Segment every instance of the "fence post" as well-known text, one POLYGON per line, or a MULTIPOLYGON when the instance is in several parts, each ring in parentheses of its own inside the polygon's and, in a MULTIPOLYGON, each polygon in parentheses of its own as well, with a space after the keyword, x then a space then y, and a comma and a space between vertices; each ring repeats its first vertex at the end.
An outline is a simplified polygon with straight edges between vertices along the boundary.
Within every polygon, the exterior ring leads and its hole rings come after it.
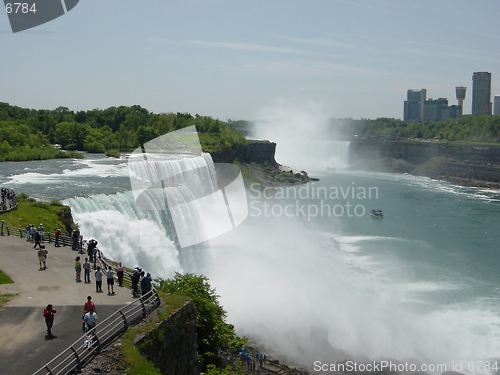
POLYGON ((72 345, 71 347, 70 347, 74 354, 76 358, 77 364, 77 369, 81 370, 81 362, 77 352, 76 351, 73 347, 72 345))
POLYGON ((143 317, 144 319, 147 315, 145 305, 143 300, 144 296, 141 296, 139 299, 141 303, 143 312, 143 317))
POLYGON ((45 368, 47 370, 48 374, 53 375, 52 371, 48 368, 48 365, 46 365, 45 368))
POLYGON ((93 336, 95 339, 97 343, 97 353, 100 353, 101 351, 101 344, 99 338, 96 333, 95 328, 92 329, 94 329, 93 336))
POLYGON ((128 328, 128 322, 125 316, 121 310, 121 308, 119 311, 124 321, 124 326, 126 332, 128 328))

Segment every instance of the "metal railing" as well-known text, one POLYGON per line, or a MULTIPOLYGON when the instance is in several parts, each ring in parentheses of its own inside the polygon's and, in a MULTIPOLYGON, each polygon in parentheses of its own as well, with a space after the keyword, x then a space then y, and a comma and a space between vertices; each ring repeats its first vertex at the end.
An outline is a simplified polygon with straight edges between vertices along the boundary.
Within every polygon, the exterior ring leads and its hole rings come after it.
MULTIPOLYGON (((157 308, 160 304, 160 298, 154 287, 150 291, 132 302, 119 309, 104 321, 81 337, 60 354, 37 371, 33 375, 44 374, 56 375, 63 374, 68 374, 76 370, 80 370, 84 366, 105 347, 107 346, 126 331, 128 327, 139 322, 157 308), (92 334, 92 345, 87 348, 85 340, 88 334, 92 334)), ((0 235, 6 235, 27 238, 25 229, 7 226, 5 226, 1 222, 0 235)), ((103 252, 96 247, 94 257, 94 270, 98 264, 104 272, 110 266, 115 269, 104 256, 103 252)), ((58 243, 62 246, 72 246, 74 238, 60 235, 58 243)), ((87 242, 81 236, 78 242, 78 253, 84 254, 83 248, 86 247, 87 242)), ((45 233, 44 238, 44 242, 54 242, 55 236, 50 233, 45 233)), ((124 274, 124 280, 131 284, 131 275, 125 271, 124 274)), ((118 278, 115 272, 114 278, 118 278)))
MULTIPOLYGON (((0 225, 0 235, 16 236, 22 238, 29 238, 26 229, 2 225, 0 225)), ((59 246, 65 246, 72 247, 73 243, 73 238, 69 236, 61 235, 59 237, 59 246)), ((55 236, 53 233, 45 232, 44 235, 44 242, 51 243, 55 242, 55 236)), ((83 254, 83 248, 86 243, 81 236, 78 241, 76 250, 80 251, 78 252, 83 254)))
POLYGON ((121 308, 97 326, 93 328, 72 344, 60 354, 38 370, 33 375, 45 374, 58 375, 69 374, 76 370, 80 370, 104 348, 110 344, 127 330, 129 326, 136 324, 142 320, 160 305, 160 298, 154 287, 150 292, 121 308), (86 342, 86 337, 92 336, 92 341, 90 345, 86 342))
MULTIPOLYGON (((3 225, 0 221, 0 235, 2 236, 6 235, 11 236, 15 236, 21 238, 28 238, 29 234, 26 233, 26 229, 8 226, 3 225)), ((95 248, 94 261, 94 268, 95 270, 98 262, 103 272, 110 266, 115 270, 117 268, 110 263, 104 256, 103 252, 97 248, 95 248)), ((59 245, 65 247, 73 247, 73 238, 69 236, 59 235, 59 245)), ((84 250, 87 246, 88 242, 80 236, 76 248, 79 254, 85 254, 84 250)), ((51 233, 47 232, 44 235, 44 243, 51 243, 55 242, 55 235, 51 233)), ((124 279, 128 284, 132 284, 130 272, 124 271, 124 279)), ((113 278, 117 279, 116 273, 113 278)))

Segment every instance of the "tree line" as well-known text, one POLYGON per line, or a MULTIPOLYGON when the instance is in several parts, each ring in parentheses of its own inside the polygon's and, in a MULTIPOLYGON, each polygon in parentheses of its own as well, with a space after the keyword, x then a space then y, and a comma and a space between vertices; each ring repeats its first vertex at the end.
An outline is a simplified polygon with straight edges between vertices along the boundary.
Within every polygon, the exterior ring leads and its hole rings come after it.
POLYGON ((358 135, 363 136, 392 136, 404 138, 440 139, 440 140, 473 142, 488 143, 500 143, 500 115, 487 115, 477 116, 469 115, 458 118, 435 122, 429 121, 407 123, 401 120, 392 118, 380 118, 373 120, 351 120, 348 130, 350 136, 358 135))
POLYGON ((231 125, 209 116, 192 115, 188 113, 153 113, 138 105, 113 107, 75 112, 66 107, 59 107, 53 110, 23 108, 0 102, 0 161, 13 160, 27 160, 74 156, 53 148, 52 144, 58 144, 62 150, 115 154, 119 151, 129 152, 160 135, 189 126, 195 125, 199 133, 202 146, 205 152, 217 151, 234 147, 245 142, 244 136, 231 125))

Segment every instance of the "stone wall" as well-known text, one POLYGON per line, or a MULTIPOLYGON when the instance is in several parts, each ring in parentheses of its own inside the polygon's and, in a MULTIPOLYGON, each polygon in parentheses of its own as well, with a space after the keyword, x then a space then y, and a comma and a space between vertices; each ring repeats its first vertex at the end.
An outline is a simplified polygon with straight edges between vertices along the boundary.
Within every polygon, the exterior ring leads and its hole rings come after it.
POLYGON ((448 176, 452 176, 462 178, 478 180, 496 182, 500 182, 500 168, 494 167, 476 165, 457 163, 445 163, 443 167, 443 173, 448 176))
POLYGON ((389 158, 402 159, 414 164, 421 164, 434 157, 442 157, 451 158, 461 161, 467 161, 480 164, 487 163, 500 163, 500 146, 487 146, 451 143, 447 142, 425 142, 406 140, 361 139, 351 140, 349 155, 351 164, 361 160, 370 160, 381 158, 389 158))
POLYGON ((197 347, 196 320, 196 311, 193 303, 189 301, 167 318, 156 324, 156 327, 137 340, 136 345, 143 355, 147 357, 164 375, 200 375, 200 365, 198 361, 197 347))

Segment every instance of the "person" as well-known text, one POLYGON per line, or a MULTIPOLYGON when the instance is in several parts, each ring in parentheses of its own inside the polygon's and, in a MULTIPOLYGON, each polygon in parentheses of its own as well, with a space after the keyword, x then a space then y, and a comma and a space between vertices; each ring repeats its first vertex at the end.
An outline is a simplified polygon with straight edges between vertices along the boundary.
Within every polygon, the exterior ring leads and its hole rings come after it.
POLYGON ((134 297, 136 297, 138 293, 138 286, 140 278, 140 270, 137 266, 134 270, 134 271, 131 278, 132 280, 132 293, 134 297))
POLYGON ((40 247, 38 251, 37 252, 38 257, 40 266, 40 269, 38 270, 45 270, 46 268, 46 253, 44 248, 40 247))
POLYGON ((97 314, 95 313, 93 308, 92 308, 83 316, 82 320, 84 324, 85 327, 85 331, 89 331, 90 330, 96 326, 97 314))
POLYGON ((39 249, 41 245, 41 237, 39 232, 35 230, 34 239, 35 242, 34 247, 36 249, 38 245, 39 249))
MULTIPOLYGON (((89 296, 88 295, 87 300, 84 305, 84 313, 82 317, 82 320, 86 313, 87 313, 92 309, 95 313, 96 311, 96 307, 94 302, 93 301, 91 296, 89 296)), ((83 332, 86 332, 85 328, 85 322, 83 322, 83 328, 82 326, 83 332)))
POLYGON ((151 275, 152 274, 148 273, 147 274, 141 281, 141 292, 143 296, 148 293, 151 289, 151 281, 152 283, 151 275))
POLYGON ((30 235, 31 224, 28 224, 26 228, 26 238, 29 243, 30 239, 31 233, 30 235))
POLYGON ((54 319, 54 315, 57 311, 54 309, 52 304, 48 304, 46 308, 45 308, 43 312, 43 316, 44 316, 47 328, 47 333, 46 338, 51 339, 56 338, 58 337, 52 334, 52 330, 54 319))
POLYGON ((145 272, 142 270, 140 270, 140 275, 138 285, 139 293, 137 294, 141 294, 140 288, 141 289, 142 287, 142 281, 145 276, 145 272))
POLYGON ((103 274, 100 268, 100 266, 98 266, 96 271, 95 274, 96 288, 96 292, 102 292, 102 280, 103 274))
POLYGON ((72 233, 72 250, 76 250, 78 249, 78 245, 80 237, 80 232, 78 229, 74 229, 72 233))
POLYGON ((106 272, 107 281, 108 295, 111 294, 115 294, 114 289, 114 281, 113 270, 111 266, 108 266, 108 270, 106 272))
POLYGON ((55 241, 54 242, 54 246, 56 247, 60 247, 59 240, 59 238, 61 235, 62 234, 60 229, 56 229, 54 232, 55 241))
POLYGON ((84 348, 88 349, 92 349, 93 339, 92 334, 88 333, 90 334, 85 335, 84 344, 84 348))
POLYGON ((30 224, 30 242, 34 242, 35 240, 36 233, 36 229, 33 224, 30 224))
POLYGON ((116 268, 118 280, 118 285, 119 287, 123 287, 123 286, 124 268, 121 262, 119 262, 117 268, 116 268))
POLYGON ((82 266, 84 271, 84 282, 87 283, 91 283, 90 277, 90 273, 91 265, 88 261, 88 258, 85 258, 85 261, 82 266))
POLYGON ((96 248, 98 243, 95 239, 91 239, 88 244, 88 246, 87 251, 90 262, 95 262, 94 256, 95 258, 96 248))
POLYGON ((96 307, 94 301, 93 301, 91 296, 89 296, 88 295, 87 300, 84 305, 84 313, 86 313, 90 311, 91 308, 95 313, 96 311, 96 307))
POLYGON ((75 264, 76 278, 76 282, 81 282, 81 265, 80 256, 77 256, 75 259, 75 264))
POLYGON ((44 237, 45 229, 42 224, 41 222, 38 228, 38 232, 40 236, 40 240, 43 244, 44 240, 44 237))

